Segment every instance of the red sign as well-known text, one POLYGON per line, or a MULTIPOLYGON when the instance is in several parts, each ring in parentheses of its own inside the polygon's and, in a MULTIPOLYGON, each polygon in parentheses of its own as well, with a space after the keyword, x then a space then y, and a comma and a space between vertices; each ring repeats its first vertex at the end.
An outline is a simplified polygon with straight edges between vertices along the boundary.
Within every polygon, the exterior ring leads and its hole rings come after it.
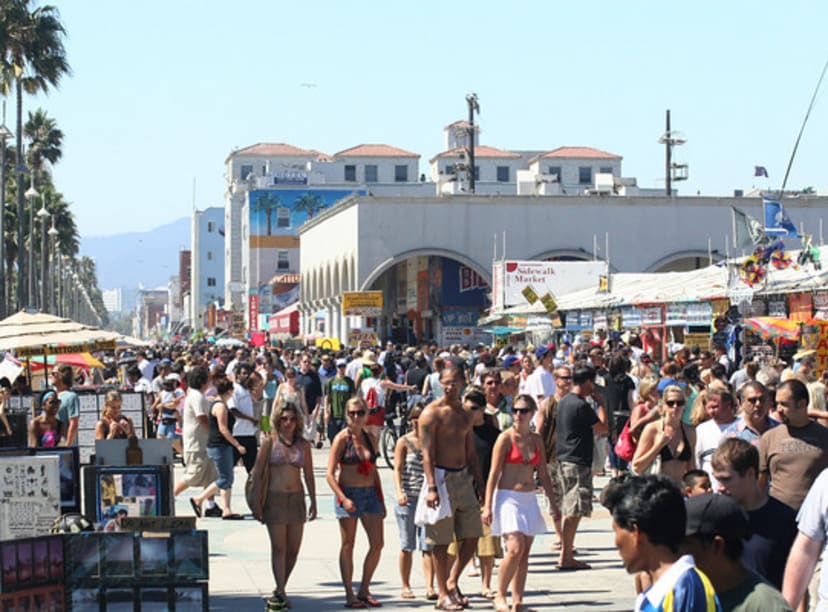
POLYGON ((812 316, 812 293, 800 293, 798 294, 789 294, 788 298, 789 302, 789 319, 793 321, 804 322, 810 320, 812 316))
POLYGON ((249 328, 252 332, 258 330, 259 294, 253 294, 249 296, 249 328))

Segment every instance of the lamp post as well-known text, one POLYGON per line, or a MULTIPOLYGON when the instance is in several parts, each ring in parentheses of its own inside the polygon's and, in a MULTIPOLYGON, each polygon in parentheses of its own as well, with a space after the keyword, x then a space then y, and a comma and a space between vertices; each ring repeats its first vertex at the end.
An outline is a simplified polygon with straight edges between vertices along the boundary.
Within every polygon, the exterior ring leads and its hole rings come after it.
POLYGON ((54 280, 56 277, 56 266, 59 256, 57 252, 57 237, 59 233, 55 226, 55 215, 51 214, 51 226, 47 233, 49 235, 51 243, 51 258, 49 262, 50 273, 45 277, 52 280, 51 291, 49 294, 49 301, 47 310, 58 315, 58 307, 56 298, 57 294, 56 288, 54 280))
POLYGON ((5 318, 8 314, 8 306, 6 284, 7 280, 5 267, 6 263, 5 244, 5 202, 7 176, 6 169, 6 144, 9 139, 13 137, 12 132, 5 126, 5 112, 6 106, 4 100, 3 105, 3 121, 0 127, 0 317, 5 318))
MULTIPOLYGON (((29 226, 29 255, 25 259, 26 265, 27 287, 23 302, 23 307, 29 306, 35 299, 33 284, 34 242, 33 237, 34 227, 35 199, 40 196, 34 185, 34 174, 32 174, 30 188, 26 190, 24 195, 28 198, 30 203, 29 226)), ((22 242, 18 247, 22 253, 25 253, 22 242)))
POLYGON ((41 311, 48 312, 47 292, 48 284, 47 261, 48 261, 47 254, 48 249, 47 238, 47 228, 46 230, 47 220, 51 215, 47 210, 45 204, 45 195, 42 199, 42 206, 36 215, 40 218, 41 228, 41 246, 40 281, 40 298, 39 307, 41 311))

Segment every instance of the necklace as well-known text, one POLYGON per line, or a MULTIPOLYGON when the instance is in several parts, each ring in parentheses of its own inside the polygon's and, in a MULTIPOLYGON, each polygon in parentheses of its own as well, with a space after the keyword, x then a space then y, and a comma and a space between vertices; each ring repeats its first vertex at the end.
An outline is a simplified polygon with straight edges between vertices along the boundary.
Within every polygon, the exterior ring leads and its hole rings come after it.
POLYGON ((280 434, 279 438, 280 442, 285 446, 288 447, 292 447, 294 444, 294 442, 288 443, 280 434))

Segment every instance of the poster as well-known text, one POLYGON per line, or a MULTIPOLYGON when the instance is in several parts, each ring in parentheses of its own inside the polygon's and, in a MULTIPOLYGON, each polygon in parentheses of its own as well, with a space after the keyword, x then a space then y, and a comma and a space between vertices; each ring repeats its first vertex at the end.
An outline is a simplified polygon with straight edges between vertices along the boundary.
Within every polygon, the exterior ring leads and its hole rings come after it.
POLYGON ((376 317, 382 316, 384 304, 382 291, 367 291, 363 292, 344 292, 342 295, 342 316, 353 316, 376 317))
POLYGON ((16 457, 0 457, 0 540, 6 540, 48 534, 54 521, 61 515, 59 460, 58 456, 18 456, 16 457))
POLYGON ((539 297, 548 293, 554 298, 582 289, 598 286, 599 276, 606 273, 606 262, 561 262, 539 261, 505 261, 502 265, 494 269, 494 273, 502 275, 502 284, 499 278, 495 281, 498 299, 501 285, 503 287, 503 308, 534 303, 539 297))

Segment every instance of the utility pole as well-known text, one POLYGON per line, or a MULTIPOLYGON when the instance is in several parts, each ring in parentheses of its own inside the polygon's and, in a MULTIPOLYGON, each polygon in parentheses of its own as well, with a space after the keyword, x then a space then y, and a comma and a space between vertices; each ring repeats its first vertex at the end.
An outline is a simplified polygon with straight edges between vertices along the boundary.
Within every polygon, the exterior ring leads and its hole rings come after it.
POLYGON ((469 118, 469 125, 468 129, 469 141, 469 157, 468 161, 469 183, 469 192, 475 194, 475 132, 474 117, 475 111, 478 115, 480 111, 478 100, 477 93, 471 93, 466 95, 466 100, 468 104, 469 118))
POLYGON ((659 143, 665 145, 665 189, 667 198, 672 196, 672 182, 677 181, 688 180, 688 164, 677 164, 672 162, 672 150, 674 146, 682 145, 687 142, 686 138, 679 132, 673 132, 671 128, 671 121, 670 110, 667 108, 665 131, 659 140, 659 143))
POLYGON ((666 196, 669 197, 672 195, 671 159, 672 155, 672 145, 670 142, 671 127, 670 114, 670 110, 666 109, 666 120, 665 133, 667 137, 665 144, 666 156, 665 181, 666 189, 666 196))

